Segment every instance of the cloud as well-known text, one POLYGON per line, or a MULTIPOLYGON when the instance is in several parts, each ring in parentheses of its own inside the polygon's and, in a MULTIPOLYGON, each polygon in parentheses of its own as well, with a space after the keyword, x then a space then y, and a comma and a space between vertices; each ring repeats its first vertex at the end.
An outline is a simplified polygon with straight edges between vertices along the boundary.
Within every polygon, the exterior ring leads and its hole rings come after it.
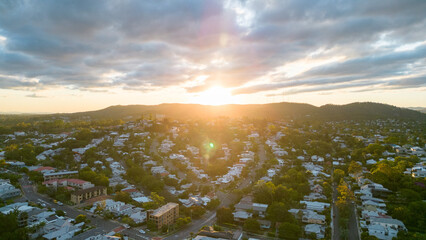
POLYGON ((426 76, 422 76, 418 77, 410 77, 396 80, 384 81, 378 80, 374 81, 370 80, 345 83, 337 84, 326 84, 310 87, 294 88, 283 91, 279 93, 267 94, 267 96, 273 96, 290 95, 302 93, 314 92, 318 92, 322 93, 325 91, 329 91, 338 89, 340 90, 344 89, 348 91, 354 92, 377 91, 401 89, 419 88, 426 87, 426 76))
POLYGON ((38 87, 40 84, 36 82, 32 81, 28 81, 24 79, 18 79, 13 77, 5 76, 0 76, 0 89, 17 89, 21 88, 22 89, 38 87))
POLYGON ((297 0, 246 1, 234 0, 223 1, 209 0, 121 1, 27 1, 0 1, 0 78, 0 89, 43 89, 55 87, 64 87, 86 91, 107 91, 111 88, 140 91, 151 91, 170 86, 185 88, 188 93, 200 92, 217 85, 233 88, 233 94, 251 94, 261 92, 289 92, 333 90, 380 85, 384 89, 404 88, 424 83, 424 78, 412 78, 426 75, 426 45, 423 41, 426 37, 426 0, 397 0, 381 1, 359 0, 337 1, 297 0), (306 58, 308 62, 320 59, 331 59, 342 55, 345 59, 306 69, 292 77, 280 68, 306 58), (416 48, 406 51, 394 51, 402 46, 419 42, 416 48), (203 81, 188 85, 200 76, 209 76, 203 81))
POLYGON ((46 96, 41 96, 34 93, 31 94, 25 96, 27 97, 32 98, 46 98, 46 96))

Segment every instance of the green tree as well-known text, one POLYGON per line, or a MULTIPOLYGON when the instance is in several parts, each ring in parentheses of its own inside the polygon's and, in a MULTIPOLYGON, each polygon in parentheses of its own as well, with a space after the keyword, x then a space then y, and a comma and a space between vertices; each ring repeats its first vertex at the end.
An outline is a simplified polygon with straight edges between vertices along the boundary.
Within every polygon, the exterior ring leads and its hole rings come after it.
POLYGON ((126 204, 132 202, 133 200, 130 195, 129 193, 120 191, 121 192, 116 192, 114 198, 115 201, 120 201, 126 203, 126 204))
POLYGON ((260 231, 260 226, 259 222, 255 219, 254 218, 250 218, 245 221, 243 226, 244 230, 251 232, 256 232, 260 231))
POLYGON ((146 203, 142 206, 146 209, 155 209, 165 204, 165 198, 159 195, 155 192, 151 192, 151 193, 150 197, 152 201, 146 203))
POLYGON ((273 200, 275 192, 275 186, 272 182, 268 182, 266 183, 262 180, 260 181, 258 181, 253 190, 253 194, 255 202, 267 204, 271 204, 273 200))
POLYGON ((376 143, 372 143, 374 144, 370 144, 365 148, 365 152, 372 154, 374 154, 378 156, 381 156, 384 151, 385 151, 385 147, 383 145, 376 143))
POLYGON ((220 201, 217 197, 216 199, 212 199, 208 204, 207 202, 206 208, 209 210, 213 210, 219 206, 220 205, 220 201))
POLYGON ((300 238, 302 234, 302 230, 300 226, 301 225, 285 222, 279 225, 278 232, 279 237, 284 239, 295 240, 300 238))
POLYGON ((32 144, 24 144, 19 146, 16 144, 11 144, 5 148, 5 157, 7 160, 11 160, 22 161, 26 164, 29 165, 33 165, 37 163, 37 161, 36 156, 44 149, 40 149, 39 148, 37 152, 36 149, 32 144))
POLYGON ((354 174, 358 174, 362 172, 362 166, 358 163, 354 161, 351 161, 350 166, 349 164, 348 172, 354 174))
POLYGON ((191 218, 190 217, 186 217, 184 218, 179 218, 176 220, 176 224, 178 228, 188 224, 191 222, 191 218))
POLYGON ((152 220, 148 220, 147 223, 147 228, 152 231, 156 231, 157 230, 157 226, 155 222, 152 220))
POLYGON ((124 224, 128 224, 128 225, 133 227, 137 225, 136 224, 134 220, 127 216, 125 216, 121 218, 121 220, 124 224))
POLYGON ((345 177, 345 172, 343 170, 339 169, 335 169, 333 173, 333 179, 335 183, 340 183, 341 179, 343 179, 344 175, 345 177))
POLYGON ((19 227, 18 222, 18 213, 19 212, 15 211, 7 214, 4 214, 0 213, 0 239, 11 240, 24 240, 29 239, 27 229, 22 227, 19 227))
POLYGON ((288 211, 289 209, 284 203, 280 202, 273 202, 268 208, 266 214, 267 212, 267 218, 272 221, 275 222, 294 222, 294 218, 288 211))
POLYGON ((206 211, 203 207, 199 206, 192 206, 190 209, 192 217, 192 218, 197 219, 201 218, 205 213, 206 211))
POLYGON ((234 222, 233 213, 232 215, 232 210, 229 208, 222 207, 218 209, 217 208, 216 214, 217 212, 217 217, 218 223, 222 224, 225 223, 232 223, 234 222))
POLYGON ((283 201, 287 203, 289 203, 293 201, 297 201, 298 197, 298 192, 291 188, 287 188, 287 187, 280 184, 277 186, 276 187, 274 193, 274 201, 279 201, 277 202, 283 201))
POLYGON ((79 173, 79 178, 90 182, 96 185, 108 187, 109 185, 109 179, 104 174, 95 172, 91 169, 87 167, 82 169, 81 169, 79 173))
POLYGON ((42 173, 41 172, 33 171, 29 171, 28 173, 29 179, 35 183, 39 183, 43 182, 44 178, 42 173))

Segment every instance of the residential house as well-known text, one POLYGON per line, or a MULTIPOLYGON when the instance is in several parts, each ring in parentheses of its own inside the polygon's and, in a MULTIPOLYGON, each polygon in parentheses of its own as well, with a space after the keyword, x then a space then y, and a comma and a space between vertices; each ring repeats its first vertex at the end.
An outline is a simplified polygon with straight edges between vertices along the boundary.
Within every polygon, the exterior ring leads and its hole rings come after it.
POLYGON ((306 204, 306 209, 310 210, 319 211, 321 212, 322 211, 331 206, 330 205, 329 203, 318 202, 314 201, 315 202, 307 201, 300 201, 300 203, 305 204, 306 204))
POLYGON ((308 234, 314 233, 315 234, 317 239, 319 239, 324 238, 325 232, 325 227, 321 225, 317 224, 307 224, 305 227, 305 233, 308 234))
POLYGON ((4 200, 7 199, 13 198, 21 195, 21 191, 13 186, 10 182, 9 180, 1 179, 0 180, 0 199, 4 200))
POLYGON ((257 215, 262 218, 264 218, 266 213, 267 207, 268 209, 268 204, 254 203, 252 201, 252 196, 246 196, 241 199, 239 203, 235 205, 235 212, 239 214, 236 214, 242 216, 242 213, 240 212, 245 212, 252 213, 255 215, 257 215))

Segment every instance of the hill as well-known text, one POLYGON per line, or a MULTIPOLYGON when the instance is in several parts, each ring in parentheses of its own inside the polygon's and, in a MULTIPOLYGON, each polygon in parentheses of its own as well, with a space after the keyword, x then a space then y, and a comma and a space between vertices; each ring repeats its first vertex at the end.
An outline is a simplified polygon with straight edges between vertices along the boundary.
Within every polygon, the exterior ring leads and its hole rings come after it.
POLYGON ((141 105, 113 106, 103 109, 95 111, 66 114, 63 115, 73 118, 78 118, 86 116, 96 119, 115 119, 138 118, 144 115, 164 115, 168 118, 175 119, 205 119, 223 116, 233 118, 246 117, 250 118, 279 119, 312 118, 322 120, 358 120, 389 119, 387 118, 426 121, 426 114, 421 112, 389 105, 369 102, 357 103, 353 103, 345 105, 325 105, 318 107, 308 104, 283 102, 281 103, 237 105, 210 106, 195 104, 171 104, 149 105, 141 105))
POLYGON ((318 117, 331 120, 358 120, 381 119, 404 119, 419 120, 423 121, 426 120, 426 114, 416 111, 405 108, 401 108, 385 104, 376 103, 368 102, 358 102, 345 105, 327 105, 321 106, 318 113, 318 117))
POLYGON ((11 126, 21 122, 31 122, 48 120, 54 118, 59 118, 66 117, 72 120, 84 120, 88 118, 93 120, 110 119, 115 120, 119 119, 128 120, 151 116, 163 115, 170 119, 186 120, 187 119, 207 119, 219 117, 241 118, 245 117, 249 118, 275 120, 303 119, 333 121, 334 120, 363 120, 386 119, 415 120, 426 123, 426 113, 405 108, 401 108, 384 104, 368 102, 354 103, 343 105, 325 105, 318 107, 309 104, 282 102, 281 103, 259 104, 211 106, 195 104, 177 104, 141 105, 111 106, 104 109, 93 111, 62 114, 41 114, 31 115, 27 114, 13 115, 4 115, 0 114, 0 126, 11 126))
POLYGON ((424 113, 426 113, 426 108, 422 107, 409 107, 409 109, 417 111, 424 113))
POLYGON ((312 113, 317 107, 308 104, 294 103, 272 103, 270 104, 260 104, 238 105, 232 104, 230 105, 214 106, 195 104, 171 104, 149 105, 130 105, 124 106, 118 105, 95 111, 66 114, 70 117, 78 117, 89 116, 96 119, 105 118, 124 118, 129 116, 140 117, 143 115, 154 115, 159 114, 174 119, 186 119, 190 118, 197 119, 206 119, 220 116, 234 118, 242 117, 275 119, 300 117, 312 113))

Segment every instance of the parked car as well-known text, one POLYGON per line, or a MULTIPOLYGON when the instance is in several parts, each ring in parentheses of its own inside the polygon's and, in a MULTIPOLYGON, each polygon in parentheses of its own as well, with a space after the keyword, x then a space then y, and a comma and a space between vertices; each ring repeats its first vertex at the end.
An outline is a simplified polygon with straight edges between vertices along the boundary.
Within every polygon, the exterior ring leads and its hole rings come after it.
POLYGON ((147 233, 142 229, 140 229, 139 232, 143 234, 147 233))
POLYGON ((60 206, 63 206, 63 203, 59 201, 56 203, 60 206))

